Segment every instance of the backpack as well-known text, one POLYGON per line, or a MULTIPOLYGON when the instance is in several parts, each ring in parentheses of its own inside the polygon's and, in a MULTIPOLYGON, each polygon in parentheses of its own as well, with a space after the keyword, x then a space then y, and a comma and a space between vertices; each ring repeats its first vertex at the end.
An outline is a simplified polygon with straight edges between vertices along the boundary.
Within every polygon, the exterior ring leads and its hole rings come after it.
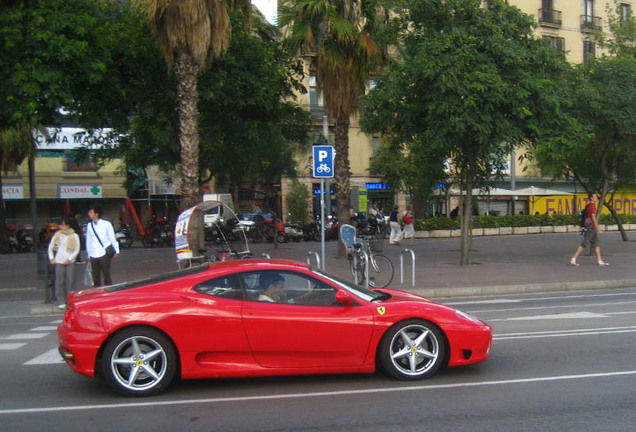
POLYGON ((579 225, 581 228, 585 228, 585 224, 587 217, 587 212, 589 204, 587 204, 584 209, 580 210, 578 216, 578 221, 579 225))

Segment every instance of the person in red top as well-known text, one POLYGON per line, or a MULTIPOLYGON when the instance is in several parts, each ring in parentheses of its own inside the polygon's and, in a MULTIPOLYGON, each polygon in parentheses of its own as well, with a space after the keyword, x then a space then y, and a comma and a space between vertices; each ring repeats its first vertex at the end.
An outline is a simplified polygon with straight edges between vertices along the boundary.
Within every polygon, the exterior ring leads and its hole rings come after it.
POLYGON ((602 233, 596 217, 598 197, 596 193, 589 194, 590 201, 587 207, 587 216, 586 218, 582 244, 577 249, 574 255, 570 260, 570 264, 578 267, 580 264, 576 262, 578 257, 587 246, 590 245, 595 249, 598 266, 606 266, 610 264, 602 260, 599 243, 600 243, 599 237, 602 233))

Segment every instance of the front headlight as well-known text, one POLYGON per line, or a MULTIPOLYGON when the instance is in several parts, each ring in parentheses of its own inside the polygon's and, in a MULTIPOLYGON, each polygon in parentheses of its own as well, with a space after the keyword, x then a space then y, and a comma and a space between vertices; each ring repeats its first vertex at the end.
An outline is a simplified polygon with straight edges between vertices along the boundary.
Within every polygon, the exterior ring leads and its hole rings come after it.
POLYGON ((467 313, 457 309, 455 311, 457 317, 470 321, 480 324, 482 324, 481 320, 467 313))

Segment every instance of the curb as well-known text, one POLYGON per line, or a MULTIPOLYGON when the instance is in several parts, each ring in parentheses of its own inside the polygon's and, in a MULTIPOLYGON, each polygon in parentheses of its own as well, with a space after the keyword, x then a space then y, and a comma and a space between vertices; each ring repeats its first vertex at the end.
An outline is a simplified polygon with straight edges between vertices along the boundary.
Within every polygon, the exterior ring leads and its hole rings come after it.
POLYGON ((477 287, 444 288, 436 289, 423 289, 408 291, 428 298, 445 298, 500 295, 511 294, 523 294, 547 292, 580 291, 588 290, 607 289, 636 288, 636 280, 613 280, 611 281, 595 281, 530 284, 499 286, 477 287))
MULTIPOLYGON (((613 280, 607 281, 564 282, 560 283, 531 284, 498 286, 429 289, 403 290, 432 299, 464 297, 491 296, 495 295, 518 294, 525 294, 547 292, 579 291, 605 289, 636 288, 636 280, 613 280)), ((52 304, 39 304, 31 306, 30 311, 31 315, 44 316, 49 315, 62 316, 65 311, 52 304)))

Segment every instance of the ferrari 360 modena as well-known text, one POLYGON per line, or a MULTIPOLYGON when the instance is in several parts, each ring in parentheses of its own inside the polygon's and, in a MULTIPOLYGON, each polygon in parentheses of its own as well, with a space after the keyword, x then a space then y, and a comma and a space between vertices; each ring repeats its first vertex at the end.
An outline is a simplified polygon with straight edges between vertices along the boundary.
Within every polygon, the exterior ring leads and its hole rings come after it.
POLYGON ((307 374, 371 373, 379 369, 400 380, 413 380, 431 377, 440 367, 474 364, 487 359, 491 348, 492 330, 490 325, 468 314, 411 293, 389 289, 367 289, 298 262, 273 259, 247 259, 212 263, 121 284, 72 292, 69 296, 62 324, 58 328, 60 353, 70 367, 79 374, 91 377, 101 374, 112 387, 123 395, 138 396, 158 394, 177 379, 193 379, 307 374))

